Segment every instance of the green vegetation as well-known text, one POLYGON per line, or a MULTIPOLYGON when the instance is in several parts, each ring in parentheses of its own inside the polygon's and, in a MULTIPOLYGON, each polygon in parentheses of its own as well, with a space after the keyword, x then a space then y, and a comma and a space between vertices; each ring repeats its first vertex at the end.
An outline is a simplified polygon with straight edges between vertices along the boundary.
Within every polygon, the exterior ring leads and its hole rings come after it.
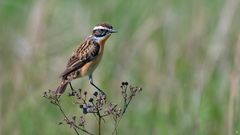
MULTIPOLYGON (((127 81, 145 89, 130 105, 129 109, 119 125, 119 135, 231 135, 240 134, 240 89, 239 85, 240 65, 240 0, 234 0, 137 0, 133 1, 123 0, 116 1, 110 0, 94 1, 70 0, 3 0, 0 3, 0 109, 0 135, 38 135, 75 134, 72 130, 65 126, 57 125, 58 121, 62 120, 62 116, 57 109, 42 97, 44 90, 56 88, 60 80, 58 76, 64 69, 67 61, 73 50, 84 38, 90 34, 93 26, 104 21, 113 25, 118 31, 107 42, 102 62, 94 74, 96 84, 103 89, 110 99, 114 101, 119 98, 120 82, 127 81)), ((74 87, 93 91, 86 77, 73 82, 74 87)), ((68 113, 77 112, 70 101, 64 104, 68 113)), ((110 134, 112 130, 110 124, 106 124, 103 133, 110 134)), ((89 125, 92 129, 97 131, 97 124, 94 119, 89 125)))

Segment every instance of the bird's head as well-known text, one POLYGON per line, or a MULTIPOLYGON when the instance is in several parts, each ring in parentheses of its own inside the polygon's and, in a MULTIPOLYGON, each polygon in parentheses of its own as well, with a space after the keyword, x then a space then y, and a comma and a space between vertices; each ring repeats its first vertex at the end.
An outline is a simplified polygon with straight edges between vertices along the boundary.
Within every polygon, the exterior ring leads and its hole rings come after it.
POLYGON ((109 38, 112 33, 116 33, 117 31, 113 29, 113 28, 110 24, 104 23, 96 25, 93 29, 92 36, 94 36, 95 40, 98 42, 104 42, 109 38))

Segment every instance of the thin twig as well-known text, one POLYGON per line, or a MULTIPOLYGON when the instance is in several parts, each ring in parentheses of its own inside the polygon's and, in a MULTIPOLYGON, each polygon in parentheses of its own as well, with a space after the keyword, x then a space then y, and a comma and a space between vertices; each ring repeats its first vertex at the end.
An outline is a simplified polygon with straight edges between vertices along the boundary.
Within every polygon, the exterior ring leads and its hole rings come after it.
MULTIPOLYGON (((122 82, 122 87, 121 85, 122 93, 123 106, 111 102, 107 102, 106 97, 107 96, 102 93, 95 92, 92 97, 88 95, 87 91, 83 91, 79 88, 78 91, 74 90, 70 82, 69 84, 71 88, 72 92, 73 93, 69 93, 70 98, 71 97, 76 97, 73 99, 77 100, 73 103, 79 105, 80 109, 82 109, 84 115, 87 114, 93 114, 95 117, 98 124, 98 135, 101 135, 102 127, 102 119, 105 123, 105 117, 109 116, 114 122, 114 130, 111 134, 117 134, 117 130, 118 126, 130 103, 135 95, 142 90, 141 88, 129 85, 128 86, 128 82, 122 82)), ((50 102, 58 107, 64 117, 64 121, 74 130, 77 135, 80 135, 79 131, 81 131, 89 135, 94 135, 86 130, 85 129, 85 121, 81 115, 80 120, 81 121, 77 122, 76 121, 76 116, 73 116, 71 120, 65 113, 60 103, 60 95, 51 90, 47 91, 49 92, 44 92, 44 97, 50 100, 50 102)), ((62 122, 58 123, 61 124, 62 122)))
POLYGON ((124 106, 125 104, 124 109, 122 113, 123 116, 126 111, 133 97, 134 96, 130 96, 129 100, 127 101, 129 102, 125 102, 124 100, 124 106))
POLYGON ((101 119, 102 119, 100 115, 97 116, 99 116, 98 125, 99 126, 98 129, 98 134, 101 135, 101 119))
POLYGON ((72 122, 70 122, 69 118, 67 116, 63 110, 58 99, 54 100, 57 102, 55 102, 61 112, 64 116, 68 123, 71 123, 73 125, 73 128, 77 135, 80 135, 78 131, 76 130, 78 129, 90 135, 94 135, 93 134, 89 132, 82 128, 81 128, 74 123, 72 122))

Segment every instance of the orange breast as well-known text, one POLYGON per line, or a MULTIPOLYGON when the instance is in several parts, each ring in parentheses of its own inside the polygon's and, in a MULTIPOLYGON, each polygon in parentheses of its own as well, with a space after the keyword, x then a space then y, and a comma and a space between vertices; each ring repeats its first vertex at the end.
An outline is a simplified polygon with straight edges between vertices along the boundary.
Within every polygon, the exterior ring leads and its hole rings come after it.
POLYGON ((93 60, 85 64, 80 70, 80 74, 79 78, 80 77, 92 74, 93 72, 96 68, 100 62, 101 61, 104 47, 103 44, 100 49, 99 55, 93 60))

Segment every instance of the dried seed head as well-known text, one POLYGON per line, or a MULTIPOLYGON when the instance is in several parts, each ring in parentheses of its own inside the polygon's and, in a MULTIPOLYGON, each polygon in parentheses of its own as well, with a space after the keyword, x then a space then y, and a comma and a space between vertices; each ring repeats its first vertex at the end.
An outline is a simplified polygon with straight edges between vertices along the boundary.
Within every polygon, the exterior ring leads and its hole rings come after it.
POLYGON ((85 120, 82 115, 81 117, 80 115, 79 126, 84 126, 85 124, 85 120))
POLYGON ((122 111, 122 109, 120 108, 118 108, 117 113, 120 115, 122 111))
POLYGON ((90 97, 89 102, 93 102, 93 98, 91 98, 90 97))
POLYGON ((47 96, 47 92, 45 91, 43 95, 45 98, 47 96))
POLYGON ((100 96, 102 97, 101 98, 102 100, 106 100, 106 95, 104 94, 100 96))
POLYGON ((87 114, 88 113, 88 109, 87 108, 83 108, 83 114, 87 114))
POLYGON ((98 96, 98 92, 94 92, 93 94, 96 98, 98 96))
POLYGON ((73 116, 72 119, 75 123, 76 120, 76 116, 73 116))
POLYGON ((69 95, 67 96, 74 96, 74 93, 72 92, 67 94, 69 95))
POLYGON ((87 113, 93 113, 95 110, 96 109, 92 106, 89 106, 87 109, 87 113))
POLYGON ((122 86, 127 86, 128 84, 128 82, 122 82, 122 86))
POLYGON ((82 90, 80 89, 77 90, 81 93, 82 90))

